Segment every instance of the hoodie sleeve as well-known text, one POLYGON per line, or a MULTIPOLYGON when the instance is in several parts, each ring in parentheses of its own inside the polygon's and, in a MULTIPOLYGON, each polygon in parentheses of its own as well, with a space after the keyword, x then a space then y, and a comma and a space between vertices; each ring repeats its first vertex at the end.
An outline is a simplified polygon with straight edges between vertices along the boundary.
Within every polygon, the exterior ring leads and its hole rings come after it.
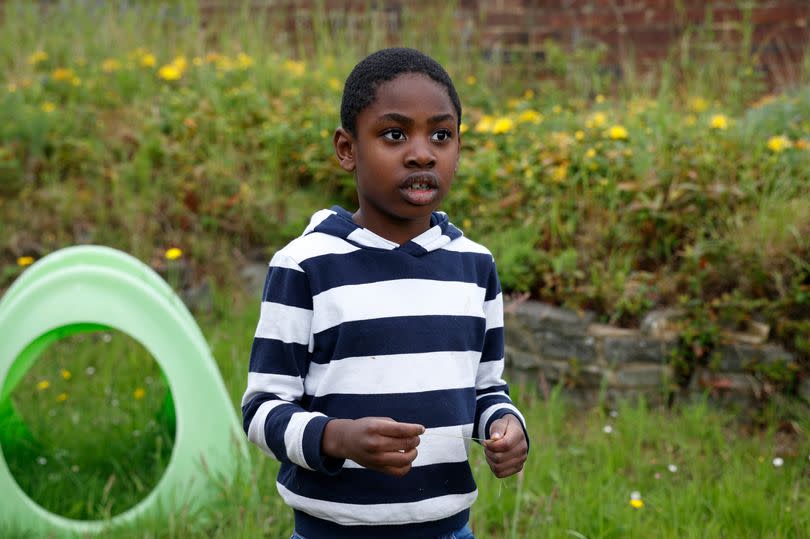
POLYGON ((504 366, 504 331, 503 298, 497 271, 493 260, 485 294, 484 309, 486 320, 486 329, 484 344, 476 378, 476 390, 477 402, 473 436, 476 438, 489 439, 491 423, 508 414, 514 414, 521 422, 527 442, 529 438, 525 420, 510 399, 508 386, 502 377, 504 366))
POLYGON ((243 427, 250 441, 281 462, 293 463, 310 470, 334 474, 342 468, 343 460, 325 457, 321 452, 321 441, 324 429, 330 419, 321 413, 309 412, 300 405, 304 393, 304 382, 309 366, 309 348, 313 310, 311 294, 307 276, 299 264, 279 251, 271 261, 262 296, 260 317, 251 349, 247 387, 242 400, 243 427))

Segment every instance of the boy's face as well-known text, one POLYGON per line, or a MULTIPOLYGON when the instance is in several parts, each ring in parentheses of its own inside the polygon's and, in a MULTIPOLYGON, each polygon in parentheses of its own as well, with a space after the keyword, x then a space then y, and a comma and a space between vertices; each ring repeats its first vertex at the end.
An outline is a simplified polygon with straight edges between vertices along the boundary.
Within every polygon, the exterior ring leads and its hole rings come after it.
POLYGON ((334 141, 336 152, 342 168, 355 172, 360 209, 353 217, 357 223, 396 243, 404 243, 429 228, 430 217, 449 190, 459 158, 460 142, 458 130, 458 117, 445 87, 422 74, 408 73, 383 83, 377 88, 375 101, 357 115, 356 136, 341 128, 336 131, 334 141))

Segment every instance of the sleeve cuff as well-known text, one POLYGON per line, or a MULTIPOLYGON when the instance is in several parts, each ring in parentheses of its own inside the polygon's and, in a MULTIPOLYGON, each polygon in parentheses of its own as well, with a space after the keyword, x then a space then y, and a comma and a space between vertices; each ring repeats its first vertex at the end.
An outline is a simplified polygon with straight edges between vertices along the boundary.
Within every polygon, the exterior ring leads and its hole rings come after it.
POLYGON ((310 420, 304 429, 303 438, 303 453, 307 464, 312 470, 321 472, 330 475, 337 475, 342 469, 345 459, 341 459, 324 455, 321 450, 322 437, 327 423, 333 419, 322 415, 318 415, 310 420))
POLYGON ((486 439, 489 439, 490 435, 490 429, 493 422, 507 415, 514 415, 518 420, 522 428, 527 444, 527 449, 530 445, 530 441, 529 436, 524 419, 516 410, 509 408, 500 408, 492 413, 486 422, 484 431, 486 435, 486 439))

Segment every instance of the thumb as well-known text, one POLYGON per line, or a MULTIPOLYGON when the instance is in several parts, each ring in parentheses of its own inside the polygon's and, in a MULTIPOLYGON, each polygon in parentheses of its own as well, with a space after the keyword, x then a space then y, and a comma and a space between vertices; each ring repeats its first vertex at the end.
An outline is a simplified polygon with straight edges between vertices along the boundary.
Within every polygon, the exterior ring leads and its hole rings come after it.
POLYGON ((507 423, 505 419, 501 418, 493 422, 490 428, 490 440, 495 441, 503 438, 506 432, 507 423))

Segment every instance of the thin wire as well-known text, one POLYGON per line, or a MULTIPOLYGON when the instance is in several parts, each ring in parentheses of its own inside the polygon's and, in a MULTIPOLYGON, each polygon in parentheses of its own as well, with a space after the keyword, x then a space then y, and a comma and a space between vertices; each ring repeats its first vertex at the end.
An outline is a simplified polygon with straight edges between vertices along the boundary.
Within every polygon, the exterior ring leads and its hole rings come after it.
POLYGON ((420 436, 430 436, 448 438, 468 440, 475 441, 484 442, 488 440, 486 439, 477 438, 469 436, 445 434, 439 433, 429 432, 425 432, 420 436))

